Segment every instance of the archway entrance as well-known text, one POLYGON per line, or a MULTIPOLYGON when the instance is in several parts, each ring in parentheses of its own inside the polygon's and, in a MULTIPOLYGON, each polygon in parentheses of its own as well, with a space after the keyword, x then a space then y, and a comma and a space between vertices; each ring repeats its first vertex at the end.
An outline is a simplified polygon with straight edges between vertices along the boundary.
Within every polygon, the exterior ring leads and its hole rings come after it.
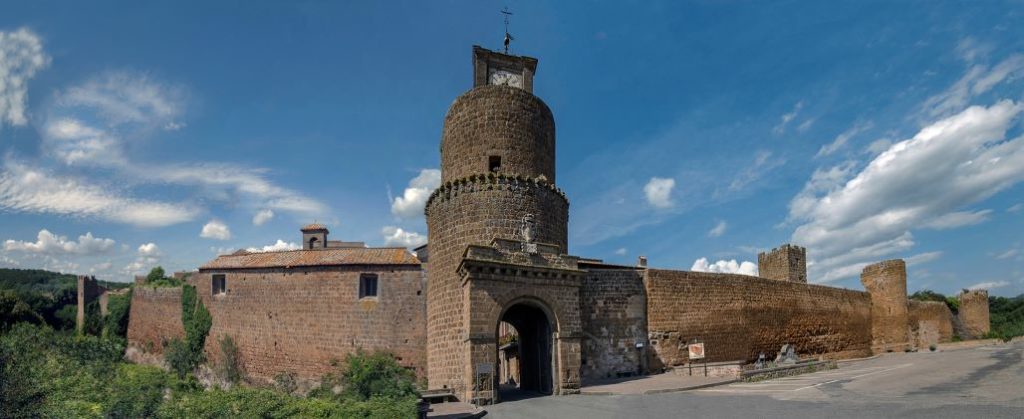
POLYGON ((553 339, 554 325, 545 311, 534 305, 526 303, 517 303, 506 310, 497 327, 498 354, 498 384, 500 400, 507 401, 543 395, 553 394, 553 339))

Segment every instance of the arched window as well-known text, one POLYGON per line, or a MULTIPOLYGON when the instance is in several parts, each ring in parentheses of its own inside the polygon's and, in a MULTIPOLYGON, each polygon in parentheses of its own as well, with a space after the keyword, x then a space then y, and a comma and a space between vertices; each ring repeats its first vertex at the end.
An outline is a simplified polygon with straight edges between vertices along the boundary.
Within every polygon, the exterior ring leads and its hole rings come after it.
POLYGON ((313 249, 316 248, 316 244, 318 240, 316 237, 312 237, 309 241, 309 249, 313 249))

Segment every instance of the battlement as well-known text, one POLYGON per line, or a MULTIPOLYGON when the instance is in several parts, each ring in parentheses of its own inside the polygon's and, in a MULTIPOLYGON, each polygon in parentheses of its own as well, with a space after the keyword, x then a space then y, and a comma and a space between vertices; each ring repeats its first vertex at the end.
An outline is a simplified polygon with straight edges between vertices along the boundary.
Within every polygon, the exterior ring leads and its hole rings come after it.
POLYGON ((758 262, 759 276, 765 278, 777 280, 801 283, 807 283, 806 256, 806 248, 790 244, 784 244, 767 252, 762 252, 758 254, 758 262))

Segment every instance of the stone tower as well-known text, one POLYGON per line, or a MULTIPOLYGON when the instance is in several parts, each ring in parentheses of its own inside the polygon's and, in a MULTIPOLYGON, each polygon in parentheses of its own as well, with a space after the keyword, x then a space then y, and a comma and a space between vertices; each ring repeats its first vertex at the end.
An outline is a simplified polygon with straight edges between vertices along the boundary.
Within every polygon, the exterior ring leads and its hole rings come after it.
POLYGON ((807 283, 806 264, 806 249, 802 247, 789 244, 785 244, 777 248, 773 249, 769 252, 762 252, 758 254, 758 266, 759 276, 766 278, 778 280, 802 283, 807 283))
POLYGON ((300 230, 302 233, 303 249, 308 250, 327 248, 327 235, 330 233, 327 227, 321 224, 314 223, 302 227, 300 230))
POLYGON ((872 306, 871 310, 872 320, 873 351, 877 353, 891 351, 901 352, 909 346, 908 324, 909 326, 907 289, 906 282, 907 278, 905 262, 899 258, 880 262, 864 267, 861 276, 861 282, 871 297, 872 306))
POLYGON ((958 315, 965 329, 970 336, 964 336, 964 338, 981 338, 990 332, 990 314, 987 290, 965 290, 958 296, 960 303, 958 315))
MULTIPOLYGON (((564 252, 567 245, 568 199, 555 185, 555 126, 552 112, 542 100, 532 94, 533 78, 537 63, 535 58, 505 55, 474 46, 473 51, 473 88, 456 99, 447 113, 440 145, 442 184, 430 197, 425 209, 430 240, 427 297, 428 334, 427 351, 427 374, 429 389, 451 389, 459 398, 473 397, 470 390, 479 365, 489 359, 483 348, 494 344, 498 318, 507 310, 508 301, 487 301, 498 308, 482 309, 484 303, 473 299, 471 289, 478 290, 490 285, 474 285, 465 275, 469 246, 492 246, 497 239, 542 243, 541 249, 558 249, 564 252)), ((578 297, 578 287, 565 288, 570 295, 558 301, 569 301, 578 297)), ((493 268, 494 272, 525 275, 524 271, 493 268)), ((509 277, 506 283, 512 284, 517 279, 509 277)))

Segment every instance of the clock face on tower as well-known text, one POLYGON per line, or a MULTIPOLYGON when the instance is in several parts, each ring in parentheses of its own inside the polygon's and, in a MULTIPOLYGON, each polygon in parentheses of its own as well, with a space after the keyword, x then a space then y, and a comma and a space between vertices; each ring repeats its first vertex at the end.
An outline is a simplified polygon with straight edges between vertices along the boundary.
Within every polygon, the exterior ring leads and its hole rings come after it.
POLYGON ((492 85, 505 85, 523 89, 523 79, 522 75, 503 69, 492 68, 488 70, 488 83, 492 85))

